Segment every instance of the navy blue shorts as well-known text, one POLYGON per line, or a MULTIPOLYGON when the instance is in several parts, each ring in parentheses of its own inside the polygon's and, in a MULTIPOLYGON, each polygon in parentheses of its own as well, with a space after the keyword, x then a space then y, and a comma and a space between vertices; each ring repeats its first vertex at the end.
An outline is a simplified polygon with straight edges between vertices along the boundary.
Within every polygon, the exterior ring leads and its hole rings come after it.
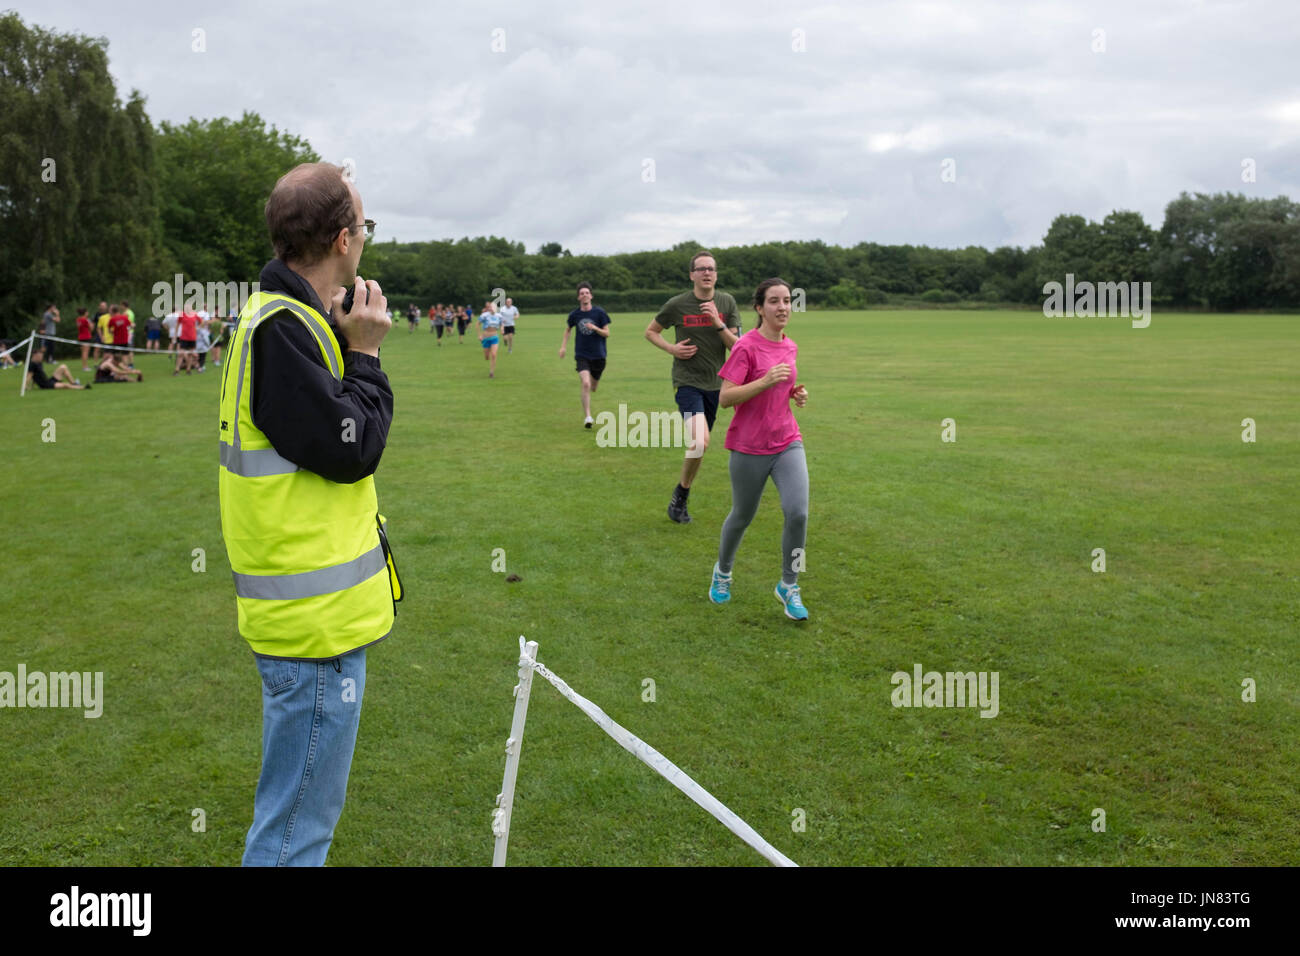
POLYGON ((705 415, 708 428, 711 433, 716 418, 719 402, 720 390, 708 391, 689 386, 681 386, 676 390, 675 397, 679 410, 684 416, 701 412, 705 415))

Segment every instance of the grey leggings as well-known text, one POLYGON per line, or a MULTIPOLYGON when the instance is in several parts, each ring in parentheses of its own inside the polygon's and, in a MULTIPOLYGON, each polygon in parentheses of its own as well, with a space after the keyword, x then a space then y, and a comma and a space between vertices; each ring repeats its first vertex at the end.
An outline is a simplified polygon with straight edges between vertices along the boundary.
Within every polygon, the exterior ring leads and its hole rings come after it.
POLYGON ((782 582, 788 585, 797 583, 794 551, 805 547, 809 499, 809 485, 805 453, 801 441, 796 441, 776 455, 752 455, 731 450, 729 464, 733 498, 732 508, 722 527, 718 561, 719 569, 726 574, 731 573, 736 553, 747 528, 755 516, 769 474, 778 490, 785 519, 782 536, 782 582))

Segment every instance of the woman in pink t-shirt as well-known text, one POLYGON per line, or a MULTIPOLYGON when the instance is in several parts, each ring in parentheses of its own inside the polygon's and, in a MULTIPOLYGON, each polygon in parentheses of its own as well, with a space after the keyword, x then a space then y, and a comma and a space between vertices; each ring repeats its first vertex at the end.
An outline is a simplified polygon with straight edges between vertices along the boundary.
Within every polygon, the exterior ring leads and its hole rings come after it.
POLYGON ((755 292, 753 304, 759 318, 756 328, 740 337, 718 374, 723 381, 719 398, 720 407, 737 407, 726 435, 733 499, 732 510, 724 522, 709 597, 717 604, 729 601, 734 557, 745 532, 755 515, 768 477, 776 484, 785 518, 782 538, 783 560, 782 577, 774 592, 790 619, 807 620, 797 580, 803 562, 809 499, 807 466, 800 432, 789 405, 805 406, 807 389, 797 383, 797 345, 785 333, 791 309, 790 284, 779 278, 764 279, 755 292))

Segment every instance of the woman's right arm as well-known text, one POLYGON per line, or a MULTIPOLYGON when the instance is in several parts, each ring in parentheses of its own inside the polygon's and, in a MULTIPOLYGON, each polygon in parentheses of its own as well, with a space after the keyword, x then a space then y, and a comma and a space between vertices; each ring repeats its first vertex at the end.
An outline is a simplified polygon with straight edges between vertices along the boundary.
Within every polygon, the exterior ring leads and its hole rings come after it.
POLYGON ((741 404, 776 384, 786 381, 790 374, 789 364, 782 363, 771 367, 764 376, 744 385, 738 385, 724 378, 719 398, 719 405, 723 408, 741 404))

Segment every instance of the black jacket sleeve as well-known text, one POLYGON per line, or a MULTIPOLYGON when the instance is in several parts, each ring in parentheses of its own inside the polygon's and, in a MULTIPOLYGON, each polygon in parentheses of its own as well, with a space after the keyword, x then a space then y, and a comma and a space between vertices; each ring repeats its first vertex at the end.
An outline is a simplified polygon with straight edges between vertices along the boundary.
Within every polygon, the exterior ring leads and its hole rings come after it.
POLYGON ((374 473, 384 450, 393 412, 393 392, 377 358, 357 352, 344 352, 344 370, 341 382, 332 376, 311 333, 293 315, 282 313, 263 321, 255 331, 253 345, 254 370, 250 403, 254 425, 267 435, 278 454, 301 467, 337 483, 354 483, 374 473))

